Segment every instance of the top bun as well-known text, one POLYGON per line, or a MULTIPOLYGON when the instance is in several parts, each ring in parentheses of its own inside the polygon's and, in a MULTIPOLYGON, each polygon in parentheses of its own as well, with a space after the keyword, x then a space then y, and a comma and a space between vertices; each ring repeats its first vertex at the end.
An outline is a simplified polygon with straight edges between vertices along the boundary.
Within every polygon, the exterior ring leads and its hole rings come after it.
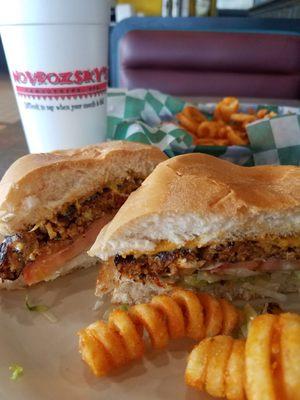
POLYGON ((129 178, 133 175, 144 178, 150 173, 157 164, 167 158, 158 148, 133 142, 113 141, 72 150, 56 151, 50 153, 34 154, 27 155, 17 160, 6 172, 0 183, 0 235, 12 234, 44 219, 50 219, 57 210, 67 202, 72 202, 79 198, 91 193, 107 183, 129 178))
POLYGON ((100 233, 89 254, 105 260, 117 254, 126 254, 169 250, 187 245, 203 246, 211 242, 259 237, 269 234, 282 235, 300 233, 300 167, 290 166, 270 166, 242 167, 214 157, 202 154, 187 154, 170 159, 158 165, 137 191, 131 194, 114 218, 100 233))

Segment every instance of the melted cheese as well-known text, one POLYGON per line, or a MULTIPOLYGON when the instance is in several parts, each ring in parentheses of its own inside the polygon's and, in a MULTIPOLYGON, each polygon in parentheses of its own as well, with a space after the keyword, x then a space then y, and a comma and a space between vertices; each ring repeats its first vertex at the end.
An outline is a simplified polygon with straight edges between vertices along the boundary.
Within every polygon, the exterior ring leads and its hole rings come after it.
POLYGON ((300 247, 300 237, 288 237, 284 238, 280 238, 274 239, 275 244, 276 244, 280 247, 284 248, 293 247, 300 247))
MULTIPOLYGON (((261 238, 244 239, 251 241, 257 241, 261 247, 268 251, 270 247, 275 245, 280 247, 284 249, 291 247, 300 247, 300 236, 283 237, 269 236, 271 235, 261 238)), ((154 250, 147 252, 148 255, 152 255, 161 252, 170 252, 182 247, 191 249, 197 247, 201 247, 199 240, 192 240, 187 242, 179 248, 177 244, 167 241, 161 241, 156 244, 154 250)), ((135 256, 140 256, 146 253, 135 250, 126 254, 131 254, 135 256)), ((211 242, 205 246, 221 244, 220 242, 216 243, 217 242, 211 242)))

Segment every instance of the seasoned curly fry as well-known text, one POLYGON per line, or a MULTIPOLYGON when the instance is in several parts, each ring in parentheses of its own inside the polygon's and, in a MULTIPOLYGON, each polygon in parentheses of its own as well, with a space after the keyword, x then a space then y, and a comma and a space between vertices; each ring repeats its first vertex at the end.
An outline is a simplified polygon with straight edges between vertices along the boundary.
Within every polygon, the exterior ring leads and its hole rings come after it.
POLYGON ((239 123, 248 123, 252 122, 256 120, 256 117, 253 115, 251 115, 243 113, 233 113, 235 114, 231 114, 230 119, 231 121, 239 123))
POLYGON ((244 362, 245 344, 245 340, 234 340, 233 343, 230 356, 227 365, 227 373, 225 377, 225 389, 226 395, 229 400, 241 400, 245 399, 245 388, 244 390, 245 376, 244 371, 245 367, 244 362))
POLYGON ((278 115, 276 114, 278 113, 276 113, 272 111, 270 111, 266 116, 265 118, 272 118, 278 115))
POLYGON ((279 361, 282 371, 282 381, 284 385, 286 398, 289 400, 300 398, 300 326, 300 316, 292 313, 288 313, 280 316, 279 321, 279 331, 281 332, 280 341, 280 348, 281 348, 279 361))
POLYGON ((202 113, 196 108, 192 106, 186 106, 182 112, 186 117, 195 121, 195 122, 199 123, 203 122, 207 120, 206 116, 202 113))
POLYGON ((251 323, 247 340, 235 340, 228 336, 217 336, 204 339, 194 348, 189 357, 184 379, 188 385, 217 397, 225 397, 229 400, 300 400, 300 315, 287 313, 277 315, 265 314, 254 319, 251 323))
POLYGON ((256 120, 263 118, 272 118, 278 114, 267 109, 261 109, 257 112, 250 108, 247 113, 238 113, 239 103, 238 98, 232 97, 226 97, 217 104, 214 111, 213 120, 209 120, 195 107, 191 106, 187 106, 176 116, 180 126, 193 136, 193 141, 195 145, 215 146, 220 146, 239 145, 244 146, 249 144, 249 142, 246 130, 246 126, 256 120))
POLYGON ((256 318, 252 321, 248 336, 246 347, 246 367, 248 372, 247 375, 247 394, 250 399, 259 398, 259 393, 263 393, 265 397, 271 400, 275 400, 275 391, 274 386, 272 383, 272 374, 270 362, 271 358, 271 337, 276 317, 270 314, 266 314, 256 318))
POLYGON ((278 115, 276 114, 278 113, 273 112, 275 111, 270 111, 267 109, 261 109, 256 113, 257 119, 268 118, 272 118, 278 115))
POLYGON ((222 120, 228 122, 230 119, 232 114, 238 113, 237 112, 239 108, 239 102, 237 98, 233 97, 225 97, 223 100, 218 103, 215 109, 214 116, 215 120, 222 120))
POLYGON ((265 117, 268 113, 269 111, 266 109, 260 109, 257 113, 257 115, 256 113, 258 119, 260 119, 265 118, 265 117))
POLYGON ((197 294, 187 290, 176 289, 168 295, 155 296, 150 303, 134 305, 127 311, 117 309, 112 312, 108 319, 108 323, 101 321, 95 322, 79 332, 79 347, 83 360, 88 364, 95 375, 100 376, 106 375, 115 369, 132 361, 143 357, 145 352, 144 331, 148 333, 153 348, 160 349, 166 347, 170 340, 188 337, 199 340, 205 337, 222 333, 231 333, 239 325, 239 312, 225 300, 218 300, 207 294, 197 294))
POLYGON ((213 138, 218 137, 218 134, 221 129, 224 128, 225 124, 221 121, 206 121, 198 125, 197 132, 197 136, 200 138, 213 138))
POLYGON ((268 395, 270 400, 281 398, 288 400, 295 400, 300 399, 300 316, 296 314, 286 313, 287 314, 273 315, 266 314, 256 318, 251 324, 246 346, 246 365, 247 377, 246 386, 248 398, 251 400, 258 398, 263 398, 262 395, 268 395), (262 371, 258 372, 261 367, 262 371))
POLYGON ((218 397, 225 397, 230 400, 245 400, 243 384, 244 377, 243 373, 244 369, 244 340, 235 340, 228 336, 214 336, 216 337, 207 338, 200 342, 200 344, 194 348, 189 357, 185 375, 185 379, 187 384, 199 390, 208 392, 210 395, 218 397), (233 377, 230 372, 234 373, 233 377))
POLYGON ((244 145, 248 143, 248 140, 243 139, 241 133, 238 132, 240 131, 235 130, 229 126, 227 128, 227 133, 228 139, 229 139, 231 143, 233 143, 237 145, 244 145))
POLYGON ((182 113, 178 113, 176 117, 182 126, 189 131, 195 133, 197 132, 198 124, 199 123, 195 121, 189 117, 182 113))

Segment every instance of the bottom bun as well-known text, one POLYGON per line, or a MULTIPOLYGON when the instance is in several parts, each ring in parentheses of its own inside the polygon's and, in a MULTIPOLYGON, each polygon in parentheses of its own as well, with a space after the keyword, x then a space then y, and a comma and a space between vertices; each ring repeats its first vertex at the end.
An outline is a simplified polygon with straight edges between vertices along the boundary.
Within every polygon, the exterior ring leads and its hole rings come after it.
POLYGON ((116 287, 112 290, 111 295, 111 302, 114 303, 130 304, 145 303, 150 301, 153 296, 160 294, 166 293, 174 288, 169 286, 162 287, 151 283, 144 284, 140 282, 133 282, 128 279, 122 279, 116 287))
MULTIPOLYGON (((270 303, 279 305, 283 310, 296 311, 300 311, 300 279, 289 279, 286 270, 273 275, 271 283, 274 287, 276 275, 279 282, 277 286, 278 291, 268 289, 267 284, 263 287, 259 285, 259 291, 254 291, 255 287, 252 283, 250 288, 234 280, 225 282, 222 281, 213 283, 209 285, 203 285, 199 288, 177 283, 176 286, 181 286, 185 289, 189 289, 196 292, 206 292, 220 298, 224 298, 241 307, 248 303, 254 307, 263 307, 270 303)), ((161 280, 153 281, 149 281, 145 283, 135 281, 126 277, 122 277, 113 264, 106 263, 101 265, 96 288, 96 296, 101 297, 106 294, 109 294, 112 303, 134 304, 146 302, 149 302, 154 295, 166 293, 174 289, 174 284, 169 284, 161 280)))
MULTIPOLYGON (((56 271, 43 281, 50 281, 56 279, 57 277, 65 275, 75 270, 79 269, 83 269, 91 267, 97 264, 99 260, 93 257, 88 256, 87 252, 83 252, 66 263, 60 269, 56 271)), ((0 279, 0 289, 12 290, 25 288, 27 286, 25 283, 21 274, 19 278, 13 281, 0 279)))
MULTIPOLYGON (((111 301, 114 304, 130 304, 146 303, 150 301, 153 296, 170 292, 175 286, 167 285, 163 287, 150 283, 143 284, 139 282, 133 282, 128 279, 121 279, 118 284, 110 291, 111 301)), ((243 307, 247 304, 249 304, 256 309, 261 309, 267 307, 268 303, 272 305, 277 304, 283 311, 300 312, 300 295, 295 293, 287 293, 285 301, 274 301, 274 299, 267 297, 262 298, 256 297, 249 300, 235 299, 228 293, 220 293, 221 290, 212 291, 214 290, 208 292, 216 297, 230 299, 233 304, 239 307, 243 307)), ((106 294, 97 290, 95 293, 101 297, 106 294)), ((202 292, 202 290, 194 288, 190 290, 202 292)), ((188 289, 185 286, 184 289, 188 289)))
POLYGON ((170 291, 173 287, 164 285, 158 285, 152 282, 149 282, 145 284, 141 282, 136 282, 128 278, 121 277, 119 273, 112 262, 109 262, 101 264, 97 282, 95 294, 100 298, 107 294, 111 295, 111 302, 117 304, 121 303, 134 304, 150 301, 153 296, 157 294, 161 294, 170 291))

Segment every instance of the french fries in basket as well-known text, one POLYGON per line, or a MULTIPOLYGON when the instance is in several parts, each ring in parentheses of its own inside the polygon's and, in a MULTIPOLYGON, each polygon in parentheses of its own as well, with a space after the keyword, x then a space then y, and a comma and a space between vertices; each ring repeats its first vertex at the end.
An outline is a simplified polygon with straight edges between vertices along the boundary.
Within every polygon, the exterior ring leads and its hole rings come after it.
POLYGON ((249 330, 247 340, 235 340, 228 336, 217 336, 204 339, 194 348, 189 357, 185 375, 185 379, 187 384, 199 390, 207 392, 216 397, 224 397, 230 400, 300 400, 300 316, 291 312, 277 315, 266 314, 259 316, 252 321, 249 330))
POLYGON ((246 131, 246 125, 256 120, 263 118, 271 118, 277 115, 275 112, 265 109, 261 109, 257 112, 250 110, 246 113, 239 113, 239 100, 234 97, 226 97, 218 103, 214 111, 213 120, 208 120, 204 114, 199 111, 196 107, 191 106, 187 106, 179 113, 176 116, 180 126, 193 136, 194 145, 230 146, 228 145, 247 145, 249 142, 246 131))
POLYGON ((97 321, 79 332, 79 347, 82 358, 89 366, 96 376, 107 375, 115 369, 132 361, 142 358, 145 352, 144 330, 148 332, 153 349, 162 349, 166 347, 170 340, 188 337, 198 341, 206 337, 222 334, 229 335, 238 327, 240 320, 240 315, 236 308, 224 299, 217 299, 207 294, 196 294, 187 290, 177 289, 167 295, 154 296, 150 303, 134 305, 126 311, 119 309, 114 310, 109 316, 107 323, 103 321, 97 321))

